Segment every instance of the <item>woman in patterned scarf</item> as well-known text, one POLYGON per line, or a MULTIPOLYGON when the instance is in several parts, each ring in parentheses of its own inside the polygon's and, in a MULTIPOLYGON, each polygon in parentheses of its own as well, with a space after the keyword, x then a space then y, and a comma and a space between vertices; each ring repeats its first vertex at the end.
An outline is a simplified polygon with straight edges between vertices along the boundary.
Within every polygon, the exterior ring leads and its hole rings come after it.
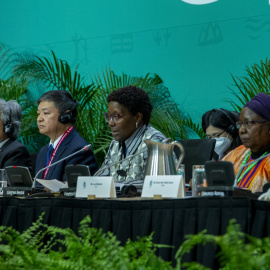
POLYGON ((144 179, 144 171, 147 159, 147 148, 144 140, 148 139, 152 140, 161 141, 165 140, 166 138, 163 134, 149 125, 151 114, 153 108, 147 93, 141 89, 134 86, 128 86, 112 92, 107 98, 108 106, 108 112, 104 114, 105 119, 108 123, 114 138, 110 145, 108 152, 102 165, 97 175, 108 176, 112 176, 116 182, 125 182, 144 179), (121 160, 141 152, 142 153, 123 162, 118 162, 121 160), (111 164, 118 163, 115 165, 111 164))
POLYGON ((241 111, 240 120, 237 124, 239 130, 239 134, 243 145, 230 152, 223 160, 233 162, 237 180, 237 187, 244 188, 251 190, 253 192, 257 192, 261 191, 264 184, 270 181, 270 156, 266 156, 270 151, 270 96, 264 93, 260 93, 248 102, 241 111))

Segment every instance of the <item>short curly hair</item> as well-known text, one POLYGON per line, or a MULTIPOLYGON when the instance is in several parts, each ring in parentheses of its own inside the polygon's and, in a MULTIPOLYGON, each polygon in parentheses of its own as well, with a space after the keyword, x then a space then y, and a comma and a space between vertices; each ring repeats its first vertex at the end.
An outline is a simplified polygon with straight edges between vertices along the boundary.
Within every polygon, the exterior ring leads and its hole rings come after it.
POLYGON ((150 120, 151 116, 151 113, 153 109, 149 96, 145 91, 140 88, 133 86, 127 86, 125 87, 124 87, 114 91, 108 95, 107 100, 108 103, 112 101, 118 102, 119 103, 124 106, 134 115, 135 115, 139 112, 143 114, 143 122, 144 124, 148 124, 150 120))

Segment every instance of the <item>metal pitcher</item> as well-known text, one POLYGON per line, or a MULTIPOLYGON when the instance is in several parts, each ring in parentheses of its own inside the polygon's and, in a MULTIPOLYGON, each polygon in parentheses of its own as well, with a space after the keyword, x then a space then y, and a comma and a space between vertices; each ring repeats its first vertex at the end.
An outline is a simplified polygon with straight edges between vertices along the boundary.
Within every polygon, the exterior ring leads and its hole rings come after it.
POLYGON ((144 140, 147 146, 148 153, 148 157, 147 161, 144 175, 155 175, 153 176, 162 175, 176 175, 179 167, 184 157, 184 150, 183 146, 179 143, 178 142, 166 143, 148 140, 144 140), (176 165, 173 153, 173 150, 174 146, 180 147, 179 148, 181 153, 178 159, 177 165, 176 165))

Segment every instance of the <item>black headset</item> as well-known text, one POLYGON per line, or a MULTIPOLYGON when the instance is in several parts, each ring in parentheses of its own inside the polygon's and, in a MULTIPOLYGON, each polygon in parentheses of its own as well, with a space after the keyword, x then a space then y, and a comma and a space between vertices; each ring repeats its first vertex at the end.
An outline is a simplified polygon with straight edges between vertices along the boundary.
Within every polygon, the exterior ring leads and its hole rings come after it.
POLYGON ((72 121, 72 117, 73 117, 72 113, 76 108, 79 104, 79 102, 75 100, 75 102, 72 108, 67 110, 66 112, 58 116, 60 117, 58 119, 60 123, 65 124, 66 124, 72 121))
POLYGON ((236 136, 238 134, 238 130, 235 123, 235 120, 232 119, 235 117, 231 117, 229 114, 229 113, 231 114, 228 110, 228 112, 225 110, 221 108, 219 109, 215 109, 218 111, 222 112, 229 120, 231 124, 228 128, 227 131, 227 132, 233 136, 236 136))
POLYGON ((6 104, 8 105, 9 109, 9 118, 8 122, 4 125, 4 132, 5 134, 9 134, 13 132, 14 128, 14 124, 12 123, 11 118, 12 110, 9 104, 7 102, 6 104))

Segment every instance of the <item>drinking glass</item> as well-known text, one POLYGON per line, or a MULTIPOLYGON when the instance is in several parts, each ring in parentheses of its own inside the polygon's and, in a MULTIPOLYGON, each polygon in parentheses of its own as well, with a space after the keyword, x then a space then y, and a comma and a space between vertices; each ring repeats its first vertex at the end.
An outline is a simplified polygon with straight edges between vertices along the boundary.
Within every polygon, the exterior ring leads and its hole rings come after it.
POLYGON ((0 169, 0 196, 3 196, 3 187, 7 187, 7 178, 5 169, 0 169))
POLYGON ((205 166, 203 165, 193 165, 192 180, 192 196, 195 197, 199 196, 198 191, 198 187, 202 187, 206 186, 206 181, 205 166))
POLYGON ((185 192, 185 165, 183 164, 181 164, 177 170, 177 175, 181 175, 183 178, 183 183, 182 181, 183 185, 183 189, 185 192))

